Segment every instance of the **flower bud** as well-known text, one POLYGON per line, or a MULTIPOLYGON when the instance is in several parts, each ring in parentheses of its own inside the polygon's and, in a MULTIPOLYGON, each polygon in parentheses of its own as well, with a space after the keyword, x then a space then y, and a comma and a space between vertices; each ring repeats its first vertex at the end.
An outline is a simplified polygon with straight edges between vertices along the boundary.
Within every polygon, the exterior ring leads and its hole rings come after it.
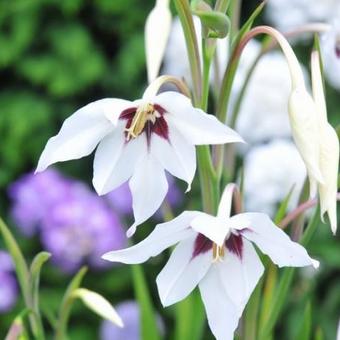
POLYGON ((169 8, 169 0, 157 0, 155 6, 150 13, 146 21, 145 28, 145 40, 146 60, 147 66, 148 82, 151 83, 158 75, 160 69, 171 27, 171 12, 169 8))
POLYGON ((319 164, 320 146, 319 148, 320 141, 317 112, 316 106, 312 98, 305 88, 306 87, 299 86, 294 89, 291 94, 289 100, 288 105, 290 124, 291 125, 293 138, 301 156, 306 166, 310 184, 310 195, 315 197, 318 182, 323 184, 323 178, 319 164))
POLYGON ((319 183, 318 187, 320 199, 321 213, 321 217, 323 220, 323 215, 327 212, 330 222, 332 231, 335 235, 337 227, 337 215, 336 211, 337 199, 337 184, 339 165, 339 140, 336 132, 332 126, 328 123, 327 116, 327 111, 322 79, 320 57, 318 51, 313 51, 311 61, 312 69, 312 79, 313 95, 317 110, 318 125, 320 137, 320 158, 319 160, 320 168, 324 181, 323 183, 319 183))

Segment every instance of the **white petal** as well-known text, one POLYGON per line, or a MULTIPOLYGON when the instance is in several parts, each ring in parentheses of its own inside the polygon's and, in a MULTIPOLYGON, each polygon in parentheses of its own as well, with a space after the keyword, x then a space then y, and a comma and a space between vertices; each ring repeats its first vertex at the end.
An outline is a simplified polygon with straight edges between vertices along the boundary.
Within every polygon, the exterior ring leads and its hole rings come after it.
POLYGON ((289 99, 289 115, 293 138, 300 154, 305 163, 311 184, 311 196, 314 196, 314 192, 315 182, 323 183, 323 178, 320 170, 319 163, 320 152, 319 148, 320 138, 318 126, 318 119, 316 106, 312 98, 304 88, 297 88, 292 93, 289 99))
POLYGON ((180 242, 173 251, 167 263, 158 276, 156 281, 161 301, 164 307, 171 305, 183 299, 191 293, 207 272, 212 263, 212 255, 211 251, 193 257, 194 246, 196 238, 196 234, 189 238, 180 242))
POLYGON ((332 231, 335 235, 337 228, 337 187, 339 168, 339 139, 333 127, 330 124, 326 123, 320 126, 321 130, 320 160, 320 168, 325 183, 319 184, 319 190, 321 210, 321 215, 323 215, 327 212, 330 222, 332 231))
POLYGON ((251 295, 264 271, 264 268, 252 244, 243 238, 242 255, 242 259, 231 251, 227 251, 222 262, 216 264, 218 267, 220 274, 221 280, 230 298, 235 305, 238 311, 238 315, 241 316, 244 309, 251 295))
POLYGON ((166 140, 154 134, 151 139, 151 152, 154 157, 159 160, 163 167, 174 176, 188 182, 188 190, 190 190, 191 184, 195 174, 196 168, 196 153, 194 145, 190 144, 178 131, 169 125, 169 141, 166 140))
POLYGON ((113 190, 129 179, 133 174, 137 165, 147 152, 147 144, 145 134, 143 134, 136 138, 126 143, 124 134, 123 125, 118 125, 117 129, 104 138, 100 143, 96 151, 94 161, 94 171, 93 184, 98 194, 103 195, 113 190))
POLYGON ((217 216, 222 219, 227 219, 230 217, 232 205, 233 194, 236 187, 236 185, 232 183, 229 183, 225 188, 221 197, 220 203, 219 204, 217 216))
POLYGON ((108 320, 120 327, 124 326, 122 320, 113 307, 104 297, 97 293, 84 288, 79 288, 74 291, 73 296, 80 298, 87 307, 97 314, 103 318, 108 320))
POLYGON ((179 93, 168 91, 169 92, 164 92, 155 97, 154 101, 166 110, 169 114, 166 115, 166 119, 178 129, 189 142, 196 145, 215 144, 220 144, 238 142, 243 142, 242 138, 233 130, 223 124, 214 116, 210 115, 199 109, 193 107, 191 101, 185 96, 179 93))
POLYGON ((171 27, 171 12, 169 8, 169 0, 157 0, 156 4, 150 13, 147 19, 145 27, 145 39, 146 57, 148 78, 148 82, 151 83, 158 75, 164 54, 165 50, 171 27))
POLYGON ((195 231, 204 235, 212 241, 220 246, 222 246, 226 237, 230 230, 226 222, 218 218, 205 213, 201 213, 191 222, 191 226, 195 231))
POLYGON ((276 226, 266 214, 258 213, 246 213, 242 214, 236 215, 229 220, 232 220, 234 227, 238 221, 240 222, 239 227, 243 236, 257 245, 263 253, 268 255, 274 263, 281 267, 286 266, 299 267, 311 265, 317 268, 319 263, 311 258, 309 256, 305 248, 299 244, 291 240, 286 233, 276 226), (245 220, 249 221, 249 225, 244 225, 245 220))
POLYGON ((40 158, 36 171, 39 172, 44 170, 50 165, 57 162, 81 158, 91 153, 103 137, 113 129, 119 117, 119 114, 125 109, 131 106, 131 102, 119 99, 102 99, 89 104, 81 108, 65 120, 58 134, 54 137, 50 138, 45 147, 40 158))
POLYGON ((177 217, 169 222, 158 224, 150 235, 144 239, 144 240, 133 246, 122 250, 112 251, 103 255, 103 259, 114 262, 120 262, 128 264, 134 264, 146 262, 151 257, 157 256, 159 254, 165 249, 194 234, 195 233, 190 227, 190 223, 197 214, 199 212, 191 211, 185 211, 177 217))
POLYGON ((211 266, 211 268, 200 283, 199 287, 206 312, 209 326, 217 340, 233 340, 233 334, 237 327, 239 319, 238 310, 230 298, 221 280, 217 266, 211 266))
POLYGON ((146 155, 138 164, 132 177, 129 182, 133 203, 133 209, 135 221, 128 231, 128 236, 133 236, 137 226, 142 223, 154 214, 160 206, 164 199, 168 190, 168 184, 164 169, 158 161, 153 159, 150 155, 146 155))

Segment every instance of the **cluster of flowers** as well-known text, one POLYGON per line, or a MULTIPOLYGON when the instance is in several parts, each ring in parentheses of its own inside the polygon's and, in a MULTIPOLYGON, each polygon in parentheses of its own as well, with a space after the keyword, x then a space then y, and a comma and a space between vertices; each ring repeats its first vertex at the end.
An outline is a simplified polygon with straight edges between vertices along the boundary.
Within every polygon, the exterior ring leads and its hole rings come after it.
POLYGON ((30 236, 39 233, 43 247, 53 255, 52 259, 58 267, 67 272, 73 272, 85 263, 94 268, 102 268, 106 264, 100 257, 102 253, 112 248, 119 249, 127 243, 123 227, 119 217, 108 205, 106 201, 98 197, 83 183, 65 177, 54 169, 50 169, 45 172, 37 175, 27 174, 12 184, 9 190, 9 195, 13 201, 12 216, 23 235, 30 236))
MULTIPOLYGON (((189 192, 196 170, 196 145, 206 145, 244 142, 240 135, 213 116, 195 107, 186 95, 184 84, 176 78, 164 76, 156 79, 162 59, 171 20, 168 0, 158 0, 147 21, 146 28, 146 42, 149 85, 141 99, 130 101, 114 98, 98 100, 78 110, 65 121, 58 134, 49 140, 39 160, 37 172, 43 171, 53 163, 85 157, 95 150, 93 184, 98 194, 105 195, 128 181, 131 193, 134 222, 128 231, 128 236, 133 236, 138 226, 154 215, 166 196, 169 186, 164 170, 187 183, 189 192), (167 82, 175 83, 182 93, 167 91, 159 94, 160 87, 167 82)), ((309 266, 318 267, 318 261, 313 260, 302 246, 294 242, 263 213, 243 213, 238 209, 232 217, 232 201, 237 190, 235 184, 228 184, 222 194, 216 217, 200 211, 185 211, 171 221, 160 224, 141 242, 129 248, 107 252, 103 257, 107 261, 131 264, 144 262, 168 248, 176 245, 167 263, 156 280, 161 302, 166 307, 185 298, 198 286, 203 300, 210 328, 217 339, 231 339, 248 300, 264 271, 263 266, 253 244, 270 257, 279 267, 288 266, 298 267, 309 266)), ((251 38, 258 34, 269 34, 278 42, 288 63, 291 85, 288 97, 289 121, 294 141, 306 167, 312 197, 319 192, 322 217, 327 212, 334 234, 336 230, 336 210, 339 145, 335 130, 328 124, 318 52, 312 53, 312 75, 313 95, 309 95, 301 67, 289 44, 279 32, 269 26, 262 26, 254 29, 245 36, 236 53, 241 54, 243 48, 251 38)), ((92 214, 87 210, 86 218, 92 218, 92 214)), ((81 227, 80 238, 84 232, 81 227)))

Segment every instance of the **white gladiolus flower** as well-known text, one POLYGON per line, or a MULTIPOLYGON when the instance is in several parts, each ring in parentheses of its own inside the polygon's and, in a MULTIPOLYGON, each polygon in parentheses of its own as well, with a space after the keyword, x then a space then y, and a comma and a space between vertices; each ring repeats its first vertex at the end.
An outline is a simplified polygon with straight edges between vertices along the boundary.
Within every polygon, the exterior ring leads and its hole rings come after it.
POLYGON ((273 217, 275 216, 277 205, 286 197, 290 190, 294 187, 289 203, 289 208, 294 208, 298 202, 299 195, 303 186, 306 174, 305 166, 295 146, 292 141, 284 139, 276 139, 267 144, 260 145, 253 148, 245 155, 244 162, 244 166, 245 180, 244 184, 245 208, 249 211, 259 211, 264 212, 273 217))
POLYGON ((340 10, 337 18, 334 22, 330 30, 321 36, 321 47, 323 59, 324 69, 325 75, 329 83, 335 88, 340 89, 340 28, 340 10))
POLYGON ((171 12, 169 6, 169 0, 156 0, 156 4, 150 13, 146 21, 145 28, 145 42, 146 58, 148 79, 149 83, 156 79, 159 73, 171 28, 171 12))
POLYGON ((168 262, 158 276, 156 280, 161 301, 164 306, 169 306, 185 298, 198 286, 205 306, 209 325, 213 333, 218 340, 231 340, 239 319, 251 294, 263 273, 264 268, 253 246, 252 241, 264 253, 268 255, 279 267, 288 266, 299 267, 312 265, 318 268, 318 262, 310 258, 305 249, 300 245, 290 240, 288 236, 272 222, 267 215, 259 213, 247 213, 230 216, 233 187, 229 185, 225 190, 219 206, 217 217, 195 211, 186 211, 171 221, 158 225, 148 237, 139 243, 129 248, 104 254, 103 258, 110 261, 131 264, 141 263, 159 254, 167 248, 177 244, 168 262))
POLYGON ((242 138, 237 133, 220 122, 213 116, 193 107, 191 101, 182 94, 170 91, 155 95, 149 94, 152 83, 142 99, 131 101, 113 98, 104 99, 93 102, 78 110, 65 121, 58 134, 48 141, 38 163, 37 172, 43 171, 50 165, 57 162, 80 158, 90 154, 98 146, 95 155, 93 184, 98 194, 103 195, 118 187, 128 180, 133 199, 133 208, 135 221, 129 232, 130 235, 134 233, 136 226, 148 219, 160 206, 168 190, 168 185, 164 170, 187 182, 189 191, 196 169, 196 160, 195 145, 218 144, 237 142, 242 142, 242 138))
POLYGON ((337 224, 337 215, 336 211, 337 201, 337 184, 339 168, 339 140, 336 132, 332 126, 328 123, 327 116, 327 112, 322 79, 319 53, 315 50, 312 54, 312 80, 314 101, 316 103, 319 122, 318 126, 320 135, 320 167, 324 181, 323 183, 319 183, 319 191, 321 210, 321 217, 327 212, 333 233, 336 234, 337 224))
POLYGON ((340 5, 338 0, 289 0, 291 1, 283 0, 269 0, 266 7, 266 16, 277 28, 283 32, 294 29, 297 27, 310 22, 317 21, 329 22, 331 18, 333 18, 335 10, 340 9, 340 5))

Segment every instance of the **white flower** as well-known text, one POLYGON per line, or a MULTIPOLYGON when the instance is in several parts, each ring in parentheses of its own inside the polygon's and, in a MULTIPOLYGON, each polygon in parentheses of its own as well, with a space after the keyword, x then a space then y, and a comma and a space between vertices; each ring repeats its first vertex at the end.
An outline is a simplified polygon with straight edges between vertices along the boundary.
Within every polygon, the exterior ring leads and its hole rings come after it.
POLYGON ((108 253, 103 256, 105 260, 130 264, 146 262, 150 257, 156 256, 165 249, 178 243, 173 252, 168 262, 158 276, 156 280, 161 301, 164 306, 168 306, 186 298, 198 284, 205 307, 209 325, 213 333, 218 340, 226 340, 233 339, 233 334, 238 325, 238 321, 251 294, 263 273, 264 268, 251 242, 254 242, 261 251, 269 256, 279 267, 286 266, 298 267, 312 265, 317 268, 318 262, 310 258, 305 249, 300 245, 291 241, 285 233, 273 224, 267 215, 259 213, 245 213, 230 217, 233 186, 229 185, 225 190, 219 206, 217 217, 194 211, 186 211, 170 222, 159 224, 151 234, 141 242, 129 248, 108 253))
MULTIPOLYGON (((247 143, 256 143, 279 137, 289 137, 291 133, 288 116, 287 99, 291 91, 291 80, 289 75, 289 71, 285 57, 280 52, 272 52, 263 56, 256 67, 249 83, 243 99, 236 125, 236 129, 240 134, 246 136, 247 143)), ((241 76, 242 85, 244 80, 243 74, 237 72, 235 81, 241 76)), ((248 48, 245 49, 243 56, 246 57, 248 48)), ((241 86, 237 86, 237 93, 241 86)))
POLYGON ((294 144, 290 140, 278 139, 269 143, 252 148, 245 156, 244 160, 245 176, 244 191, 245 189, 245 206, 248 211, 259 211, 264 212, 273 217, 278 204, 286 197, 290 190, 294 187, 290 201, 289 208, 295 207, 306 176, 306 172, 304 164, 294 144))
POLYGON ((103 195, 118 187, 130 179, 129 184, 133 199, 133 208, 135 221, 129 234, 133 234, 135 227, 149 218, 160 206, 168 190, 168 185, 165 175, 165 169, 173 175, 187 182, 189 191, 196 169, 196 162, 195 145, 229 143, 242 141, 241 137, 235 132, 220 122, 213 116, 193 107, 190 100, 183 95, 175 92, 164 92, 155 96, 149 96, 150 91, 146 91, 143 98, 135 101, 130 101, 119 99, 104 99, 93 102, 78 110, 65 121, 58 134, 49 140, 40 158, 36 172, 44 171, 49 165, 57 162, 80 158, 89 154, 98 146, 95 155, 93 184, 98 194, 103 195))
POLYGON ((156 0, 156 4, 150 13, 146 21, 145 28, 145 43, 146 57, 148 78, 149 84, 158 76, 160 67, 162 62, 171 27, 171 12, 169 6, 169 0, 156 0))
POLYGON ((340 8, 339 1, 337 0, 269 0, 266 7, 266 16, 278 29, 285 32, 307 23, 314 21, 322 21, 329 22, 337 8, 340 8))
POLYGON ((335 20, 331 29, 326 33, 321 36, 321 47, 323 58, 324 69, 325 75, 330 84, 335 88, 340 89, 340 9, 339 14, 337 20, 335 20))
POLYGON ((320 168, 324 182, 318 184, 321 209, 321 218, 327 211, 333 233, 336 234, 337 224, 337 187, 339 168, 339 140, 336 132, 332 126, 328 123, 326 103, 324 93, 319 53, 315 50, 312 54, 312 59, 311 63, 312 67, 312 73, 313 95, 317 110, 319 124, 318 124, 320 136, 320 168))

